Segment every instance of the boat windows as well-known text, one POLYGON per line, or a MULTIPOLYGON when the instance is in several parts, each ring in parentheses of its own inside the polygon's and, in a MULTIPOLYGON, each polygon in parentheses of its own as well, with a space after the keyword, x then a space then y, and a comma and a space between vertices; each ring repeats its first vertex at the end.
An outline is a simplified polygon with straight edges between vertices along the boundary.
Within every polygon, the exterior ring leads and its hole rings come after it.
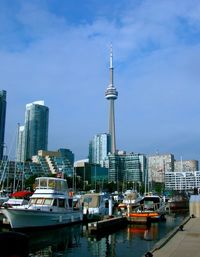
POLYGON ((30 200, 30 204, 36 204, 37 199, 35 198, 31 198, 30 200))
POLYGON ((40 188, 47 188, 47 180, 45 179, 40 179, 40 188))
POLYGON ((68 187, 67 185, 67 181, 63 179, 53 178, 45 177, 41 177, 43 178, 36 178, 35 183, 36 190, 37 189, 50 189, 58 191, 67 191, 68 187))
POLYGON ((38 198, 36 202, 36 204, 42 205, 43 201, 43 199, 42 198, 38 198))
POLYGON ((48 183, 48 188, 50 189, 54 189, 55 187, 55 181, 53 180, 49 180, 48 183))
POLYGON ((53 199, 48 199, 48 198, 44 200, 44 205, 52 205, 53 199))

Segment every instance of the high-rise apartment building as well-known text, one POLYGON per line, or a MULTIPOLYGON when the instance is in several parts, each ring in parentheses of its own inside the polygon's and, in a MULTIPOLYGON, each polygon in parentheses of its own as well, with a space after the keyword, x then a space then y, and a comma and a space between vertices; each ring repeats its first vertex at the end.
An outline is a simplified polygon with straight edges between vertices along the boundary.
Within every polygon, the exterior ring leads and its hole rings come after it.
POLYGON ((110 151, 111 151, 111 138, 110 134, 104 133, 98 133, 100 134, 96 134, 91 141, 89 147, 89 162, 95 164, 99 164, 104 167, 104 163, 105 159, 110 151))
POLYGON ((39 149, 40 150, 47 150, 48 142, 48 133, 49 113, 49 109, 48 107, 44 105, 44 101, 36 101, 34 102, 26 105, 25 119, 24 130, 21 131, 21 134, 19 130, 18 144, 17 149, 18 156, 22 156, 20 161, 32 160, 31 159, 33 155, 37 155, 39 149), (23 131, 23 135, 22 136, 22 131, 23 131), (22 137, 20 140, 21 135, 22 137))
POLYGON ((164 182, 165 172, 172 171, 174 170, 174 155, 170 153, 168 155, 168 153, 166 154, 159 154, 153 155, 148 157, 148 178, 149 182, 157 182, 162 183, 164 182))
POLYGON ((5 143, 4 140, 5 132, 5 128, 6 112, 6 104, 7 106, 6 97, 6 92, 7 91, 4 90, 0 91, 0 160, 4 159, 3 158, 3 155, 5 143))

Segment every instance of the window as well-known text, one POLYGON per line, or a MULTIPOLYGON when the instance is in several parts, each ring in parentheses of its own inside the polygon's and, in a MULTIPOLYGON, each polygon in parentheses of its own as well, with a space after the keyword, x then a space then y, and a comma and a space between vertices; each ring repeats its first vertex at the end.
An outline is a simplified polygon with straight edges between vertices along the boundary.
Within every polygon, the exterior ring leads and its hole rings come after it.
POLYGON ((63 199, 58 199, 59 201, 59 207, 65 207, 65 200, 63 199))
POLYGON ((37 204, 41 205, 43 202, 43 200, 44 199, 40 198, 36 200, 36 204, 37 204))
POLYGON ((51 199, 45 199, 44 201, 44 205, 52 205, 52 201, 54 200, 51 199))

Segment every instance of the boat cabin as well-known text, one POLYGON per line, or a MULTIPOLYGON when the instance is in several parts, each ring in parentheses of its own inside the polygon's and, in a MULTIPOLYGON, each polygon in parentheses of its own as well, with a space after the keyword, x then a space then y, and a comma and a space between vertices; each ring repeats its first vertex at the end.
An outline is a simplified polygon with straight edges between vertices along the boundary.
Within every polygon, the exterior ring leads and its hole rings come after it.
POLYGON ((144 210, 155 210, 159 208, 160 207, 161 199, 159 196, 153 195, 146 195, 148 196, 144 196, 142 200, 140 202, 140 206, 142 206, 144 210))
POLYGON ((36 190, 41 189, 46 189, 53 190, 59 192, 66 192, 68 190, 67 181, 64 179, 49 177, 40 177, 35 179, 35 186, 36 190))
POLYGON ((55 208, 53 207, 62 208, 69 208, 69 201, 68 190, 67 181, 64 179, 48 177, 40 177, 35 179, 35 189, 36 189, 34 193, 31 197, 29 203, 29 205, 36 206, 43 209, 44 208, 51 208, 49 207, 55 208))

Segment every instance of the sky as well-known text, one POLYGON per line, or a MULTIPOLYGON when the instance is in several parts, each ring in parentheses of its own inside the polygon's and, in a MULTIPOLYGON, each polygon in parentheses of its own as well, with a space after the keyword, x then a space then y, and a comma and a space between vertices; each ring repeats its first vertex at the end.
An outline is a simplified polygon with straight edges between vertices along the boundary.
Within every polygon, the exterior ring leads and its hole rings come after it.
POLYGON ((114 84, 119 94, 115 104, 116 146, 120 150, 148 155, 170 153, 174 154, 176 160, 200 159, 200 40, 200 0, 41 0, 0 0, 0 90, 7 90, 7 105, 5 142, 7 146, 7 153, 10 159, 15 158, 17 123, 24 124, 26 104, 36 101, 43 100, 49 108, 49 125, 48 150, 56 151, 60 148, 70 148, 75 155, 75 160, 88 158, 89 142, 95 134, 108 132, 108 102, 105 98, 105 92, 109 82, 109 53, 111 43, 113 48, 114 84))

